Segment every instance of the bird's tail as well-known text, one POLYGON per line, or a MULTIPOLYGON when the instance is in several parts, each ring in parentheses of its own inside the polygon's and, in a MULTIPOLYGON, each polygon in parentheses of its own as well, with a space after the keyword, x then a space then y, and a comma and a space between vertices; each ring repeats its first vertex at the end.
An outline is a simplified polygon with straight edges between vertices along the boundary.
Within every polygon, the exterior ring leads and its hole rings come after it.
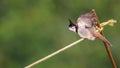
POLYGON ((112 46, 112 45, 104 36, 99 33, 98 33, 94 36, 96 36, 106 43, 110 46, 112 46))

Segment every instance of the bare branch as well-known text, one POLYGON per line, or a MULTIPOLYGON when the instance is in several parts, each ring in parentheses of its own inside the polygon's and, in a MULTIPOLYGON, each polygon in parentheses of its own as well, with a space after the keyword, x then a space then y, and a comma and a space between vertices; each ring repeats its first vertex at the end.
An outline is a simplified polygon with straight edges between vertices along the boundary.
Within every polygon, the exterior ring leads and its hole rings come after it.
POLYGON ((36 65, 52 57, 56 55, 57 54, 58 54, 63 51, 66 50, 71 47, 80 42, 84 40, 84 38, 82 38, 78 40, 62 48, 54 52, 43 58, 36 61, 29 65, 23 68, 31 68, 36 65))

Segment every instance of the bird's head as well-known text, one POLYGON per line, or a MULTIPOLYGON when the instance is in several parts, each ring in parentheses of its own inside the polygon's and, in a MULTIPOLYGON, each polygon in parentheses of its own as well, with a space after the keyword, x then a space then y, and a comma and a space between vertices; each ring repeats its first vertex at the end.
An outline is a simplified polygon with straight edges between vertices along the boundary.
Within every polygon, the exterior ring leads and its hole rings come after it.
POLYGON ((77 32, 77 25, 75 24, 69 19, 69 24, 70 22, 69 26, 69 30, 74 31, 72 32, 77 32))

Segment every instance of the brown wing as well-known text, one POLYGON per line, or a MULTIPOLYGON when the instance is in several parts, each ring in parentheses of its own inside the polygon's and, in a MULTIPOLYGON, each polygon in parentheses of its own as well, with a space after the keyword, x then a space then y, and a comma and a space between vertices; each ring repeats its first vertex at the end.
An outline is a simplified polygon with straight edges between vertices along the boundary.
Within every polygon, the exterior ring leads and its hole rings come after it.
POLYGON ((100 27, 99 23, 100 23, 96 14, 96 12, 93 8, 90 13, 91 15, 91 20, 94 26, 99 26, 100 27))

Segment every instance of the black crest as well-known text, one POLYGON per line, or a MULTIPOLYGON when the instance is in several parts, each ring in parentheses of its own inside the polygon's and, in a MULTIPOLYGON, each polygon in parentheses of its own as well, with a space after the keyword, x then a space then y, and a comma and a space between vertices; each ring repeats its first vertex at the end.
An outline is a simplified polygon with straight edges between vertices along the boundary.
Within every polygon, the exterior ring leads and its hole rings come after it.
POLYGON ((69 18, 69 27, 71 27, 76 26, 69 18))

